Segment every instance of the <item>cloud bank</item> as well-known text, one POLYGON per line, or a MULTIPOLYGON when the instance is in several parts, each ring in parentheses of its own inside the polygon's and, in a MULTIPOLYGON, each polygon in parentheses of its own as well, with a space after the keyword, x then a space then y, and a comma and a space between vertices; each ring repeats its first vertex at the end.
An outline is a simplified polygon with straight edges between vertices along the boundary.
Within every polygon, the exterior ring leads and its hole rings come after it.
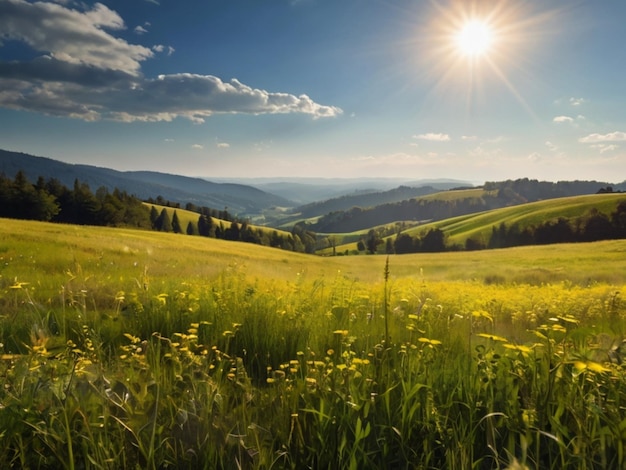
POLYGON ((425 134, 415 135, 414 138, 421 140, 433 141, 440 142, 446 142, 451 140, 450 136, 448 134, 436 133, 427 133, 425 134))
POLYGON ((596 133, 580 138, 578 142, 585 143, 613 142, 626 141, 626 132, 617 131, 612 133, 604 134, 600 134, 596 133))
POLYGON ((135 121, 170 121, 179 117, 202 123, 206 117, 219 113, 270 114, 298 113, 310 115, 314 118, 333 117, 342 113, 341 108, 318 104, 305 94, 297 95, 257 89, 233 79, 226 81, 214 76, 183 73, 160 75, 155 78, 144 77, 141 71, 141 63, 160 53, 173 54, 172 46, 156 45, 149 47, 133 44, 114 36, 113 32, 127 29, 123 19, 114 11, 97 2, 92 8, 83 10, 72 9, 58 3, 44 2, 30 3, 24 0, 0 0, 0 47, 6 47, 4 41, 17 41, 25 44, 41 55, 27 62, 0 62, 0 107, 87 120, 109 119, 128 122, 135 121))

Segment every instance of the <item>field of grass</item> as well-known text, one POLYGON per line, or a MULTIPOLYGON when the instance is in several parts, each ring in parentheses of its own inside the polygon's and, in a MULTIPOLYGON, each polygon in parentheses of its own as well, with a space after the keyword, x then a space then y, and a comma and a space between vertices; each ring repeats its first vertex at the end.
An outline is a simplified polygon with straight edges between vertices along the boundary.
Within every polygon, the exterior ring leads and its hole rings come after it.
POLYGON ((450 244, 457 243, 463 245, 467 237, 488 242, 493 227, 498 227, 502 222, 508 226, 518 223, 521 228, 560 218, 572 218, 582 216, 593 208, 608 215, 616 209, 618 203, 626 200, 626 194, 595 194, 590 195, 560 198, 553 199, 493 210, 476 214, 466 215, 424 225, 406 232, 410 234, 416 235, 431 228, 438 228, 442 230, 448 235, 450 244))
MULTIPOLYGON (((190 222, 197 226, 199 215, 198 213, 179 208, 177 209, 171 207, 158 205, 159 204, 144 203, 148 208, 155 207, 159 213, 165 208, 171 221, 175 211, 178 218, 183 232, 185 232, 188 224, 190 222)), ((280 235, 285 237, 289 235, 289 231, 251 224, 249 224, 250 229, 258 230, 270 234, 275 231, 280 235)), ((212 218, 215 224, 219 226, 221 224, 226 228, 230 228, 231 222, 229 221, 217 218, 212 218)))
MULTIPOLYGON (((442 230, 447 236, 446 244, 463 246, 468 238, 481 241, 487 246, 493 227, 498 227, 503 223, 508 226, 518 223, 521 228, 538 224, 561 217, 566 218, 574 218, 584 215, 594 208, 603 213, 610 215, 616 208, 618 204, 626 199, 626 195, 618 193, 612 194, 599 194, 559 198, 552 199, 450 218, 440 221, 423 224, 408 229, 402 232, 415 237, 435 228, 442 230)), ((356 249, 357 240, 354 235, 347 237, 342 234, 335 234, 339 242, 336 247, 337 252, 351 251, 356 249)), ((453 197, 457 192, 465 194, 482 190, 478 189, 450 191, 453 197)), ((329 248, 321 253, 330 253, 329 248)), ((361 232, 367 233, 367 230, 361 232)))
POLYGON ((626 308, 620 294, 626 285, 626 240, 460 253, 321 258, 248 244, 166 233, 0 220, 0 466, 7 468, 401 468, 498 469, 623 468, 626 464, 626 371, 623 366, 626 308))

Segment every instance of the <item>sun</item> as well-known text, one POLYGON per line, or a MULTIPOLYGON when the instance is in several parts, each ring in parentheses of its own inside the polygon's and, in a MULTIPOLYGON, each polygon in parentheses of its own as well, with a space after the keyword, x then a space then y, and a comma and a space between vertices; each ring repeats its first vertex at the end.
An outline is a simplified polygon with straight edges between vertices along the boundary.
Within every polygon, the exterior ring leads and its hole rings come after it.
POLYGON ((494 32, 492 27, 485 21, 477 19, 473 19, 465 22, 454 36, 454 43, 457 51, 463 56, 470 58, 478 58, 487 55, 490 51, 494 42, 494 32))

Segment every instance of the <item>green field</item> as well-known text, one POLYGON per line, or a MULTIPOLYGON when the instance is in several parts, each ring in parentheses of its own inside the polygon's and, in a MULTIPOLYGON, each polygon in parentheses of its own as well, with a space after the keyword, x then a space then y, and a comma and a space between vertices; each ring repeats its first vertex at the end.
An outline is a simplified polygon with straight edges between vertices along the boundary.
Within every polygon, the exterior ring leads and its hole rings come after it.
MULTIPOLYGON (((198 220, 201 215, 196 212, 190 211, 180 208, 176 209, 171 207, 148 203, 143 203, 147 208, 155 207, 159 213, 164 209, 166 210, 170 219, 172 219, 175 211, 179 219, 182 230, 185 232, 189 222, 197 226, 198 220)), ((271 232, 275 231, 282 236, 288 236, 291 232, 263 226, 250 224, 249 227, 255 230, 259 230, 263 232, 271 234, 271 232)), ((212 218, 215 224, 218 225, 222 224, 226 228, 230 227, 231 223, 230 221, 224 220, 217 218, 212 218)))
MULTIPOLYGON (((498 227, 502 224, 509 226, 516 224, 522 229, 526 227, 561 218, 569 219, 583 216, 593 209, 609 215, 614 211, 619 203, 626 200, 626 195, 619 193, 612 194, 599 194, 558 198, 465 215, 428 223, 409 228, 402 232, 416 237, 432 229, 440 229, 445 233, 447 246, 455 245, 464 246, 466 240, 470 238, 481 241, 486 245, 494 227, 498 227)), ((358 234, 335 234, 339 242, 336 248, 337 252, 356 250, 356 238, 360 234, 364 234, 368 231, 363 231, 358 234), (345 245, 340 242, 346 240, 345 245)), ((469 190, 450 191, 448 197, 469 197, 468 195, 482 190, 473 189, 469 190)), ((429 197, 439 197, 448 193, 438 193, 429 197)), ((331 252, 327 248, 324 253, 331 252)))
POLYGON ((626 310, 621 293, 626 285, 626 240, 471 252, 390 256, 318 257, 247 244, 169 233, 63 225, 2 219, 0 225, 0 465, 5 468, 400 468, 498 469, 623 468, 626 464, 626 371, 623 364, 626 310))
POLYGON ((436 222, 412 229, 413 234, 432 228, 439 228, 447 234, 451 244, 456 243, 463 244, 467 238, 472 238, 488 240, 493 227, 497 227, 503 223, 509 226, 517 223, 522 228, 562 217, 568 219, 581 216, 594 209, 610 215, 616 208, 619 203, 626 200, 626 194, 599 194, 551 199, 474 214, 447 219, 440 222, 436 222))

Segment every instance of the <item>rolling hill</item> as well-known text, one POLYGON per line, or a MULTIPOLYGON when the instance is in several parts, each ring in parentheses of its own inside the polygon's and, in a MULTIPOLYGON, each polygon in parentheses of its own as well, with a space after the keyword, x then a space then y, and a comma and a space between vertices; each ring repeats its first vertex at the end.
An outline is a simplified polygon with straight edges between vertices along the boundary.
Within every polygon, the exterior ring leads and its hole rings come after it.
MULTIPOLYGON (((399 221, 413 221, 420 222, 444 220, 453 217, 532 202, 551 199, 596 193, 601 190, 614 189, 610 184, 594 181, 568 181, 556 183, 524 179, 498 182, 487 182, 482 187, 458 189, 438 192, 415 198, 380 205, 373 207, 354 207, 349 210, 331 212, 321 217, 311 224, 310 229, 322 233, 337 233, 352 232, 399 221)), ((626 186, 624 182, 614 187, 622 191, 626 186)))
POLYGON ((620 202, 626 201, 626 194, 619 193, 611 194, 598 194, 551 199, 488 211, 464 216, 456 217, 411 228, 405 232, 414 235, 432 228, 440 228, 448 237, 448 242, 452 244, 457 243, 462 244, 469 238, 484 240, 488 240, 493 228, 504 224, 508 226, 516 224, 522 229, 560 218, 569 219, 580 217, 594 210, 610 215, 620 202))
POLYGON ((272 206, 289 206, 293 204, 285 199, 250 186, 232 183, 215 183, 202 179, 148 171, 129 171, 123 172, 110 169, 86 165, 70 164, 43 157, 34 156, 22 153, 0 150, 0 173, 13 177, 19 170, 23 171, 28 179, 33 182, 41 175, 46 179, 55 178, 67 187, 72 187, 76 179, 89 185, 93 191, 102 186, 110 190, 117 188, 142 199, 155 198, 160 195, 166 200, 183 204, 190 202, 197 205, 220 209, 227 207, 229 212, 242 217, 253 216, 272 206))
MULTIPOLYGON (((446 246, 464 246, 467 239, 472 239, 487 247, 493 229, 504 225, 508 227, 516 225, 520 231, 546 223, 563 219, 571 221, 596 211, 609 216, 616 210, 618 204, 626 202, 626 193, 607 193, 557 198, 473 213, 418 225, 406 229, 401 233, 417 238, 432 229, 440 229, 446 236, 446 246)), ((350 242, 336 246, 337 253, 356 249, 356 243, 353 236, 349 237, 344 234, 337 234, 337 240, 350 240, 350 242)), ((326 249, 324 253, 330 253, 330 249, 326 249)), ((391 239, 396 239, 394 234, 391 239)))
MULTIPOLYGON (((165 284, 179 284, 186 280, 207 281, 228 270, 238 271, 252 279, 263 279, 293 283, 305 278, 311 282, 317 279, 325 280, 330 287, 344 279, 377 284, 382 282, 385 258, 380 256, 323 257, 285 251, 258 245, 174 234, 122 228, 77 226, 42 222, 1 219, 0 238, 4 244, 0 257, 0 287, 7 288, 17 279, 36 285, 49 283, 53 272, 58 285, 68 282, 67 271, 81 269, 90 280, 90 273, 96 273, 108 282, 118 279, 132 286, 147 271, 157 292, 165 284), (124 277, 110 275, 113 269, 123 269, 124 277)), ((578 243, 533 247, 523 247, 475 252, 426 253, 390 256, 391 279, 413 279, 418 287, 428 282, 479 279, 501 276, 512 282, 534 280, 552 282, 565 279, 586 284, 590 279, 620 284, 626 283, 626 272, 623 268, 626 239, 590 243, 583 251, 578 243)), ((114 290, 109 293, 112 299, 115 295, 114 290)))

